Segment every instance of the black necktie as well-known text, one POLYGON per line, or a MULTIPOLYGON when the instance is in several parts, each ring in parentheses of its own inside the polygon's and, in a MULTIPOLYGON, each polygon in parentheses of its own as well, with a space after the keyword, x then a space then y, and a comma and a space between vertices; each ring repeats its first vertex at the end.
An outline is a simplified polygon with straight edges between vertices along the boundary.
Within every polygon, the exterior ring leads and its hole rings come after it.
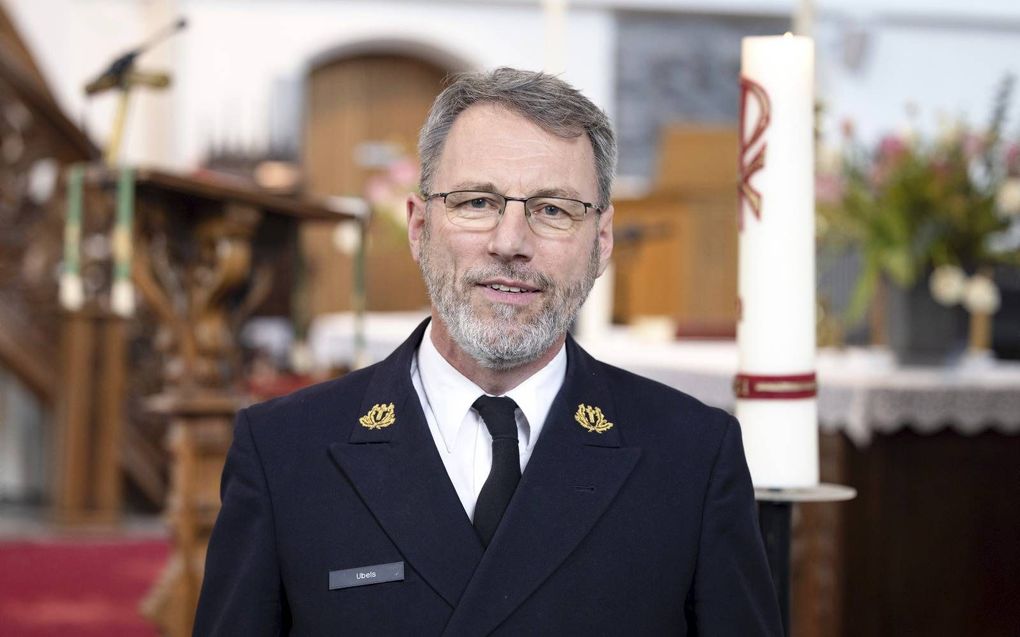
POLYGON ((492 463, 489 475, 480 492, 476 505, 473 523, 483 544, 488 545, 518 484, 521 475, 516 421, 515 416, 516 403, 508 397, 493 397, 483 395, 474 402, 473 407, 480 415, 485 423, 492 437, 492 463))

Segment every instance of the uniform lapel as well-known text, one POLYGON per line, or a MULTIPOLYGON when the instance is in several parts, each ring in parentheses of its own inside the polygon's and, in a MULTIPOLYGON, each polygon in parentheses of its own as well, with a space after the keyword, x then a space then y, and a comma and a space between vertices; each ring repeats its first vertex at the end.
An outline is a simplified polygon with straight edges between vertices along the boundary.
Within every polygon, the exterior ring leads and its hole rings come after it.
POLYGON ((488 634, 507 618, 541 583, 551 575, 590 531, 608 507, 636 464, 641 449, 623 446, 610 393, 593 360, 568 337, 568 368, 564 384, 552 406, 540 438, 504 517, 447 626, 445 635, 488 634), (603 420, 593 413, 585 420, 591 428, 604 429, 601 433, 582 426, 575 417, 580 405, 601 408, 603 420))
MULTIPOLYGON (((403 345, 377 367, 361 405, 360 414, 368 414, 375 405, 393 404, 394 421, 386 426, 370 428, 359 422, 353 425, 349 440, 330 445, 330 453, 383 529, 415 570, 452 606, 456 606, 482 555, 482 547, 453 487, 431 436, 416 392, 410 378, 411 361, 424 332, 425 321, 403 345)), ((386 422, 381 413, 379 422, 386 422)))

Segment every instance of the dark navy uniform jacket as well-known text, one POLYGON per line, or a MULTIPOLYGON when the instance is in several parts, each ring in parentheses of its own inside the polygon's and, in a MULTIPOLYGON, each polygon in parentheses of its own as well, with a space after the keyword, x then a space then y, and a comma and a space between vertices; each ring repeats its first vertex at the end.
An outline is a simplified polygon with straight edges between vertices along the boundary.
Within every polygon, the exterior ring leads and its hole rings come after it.
POLYGON ((409 373, 426 323, 379 365, 240 411, 222 479, 222 507, 212 535, 195 627, 195 635, 709 635, 750 637, 781 634, 779 613, 757 525, 752 488, 736 419, 671 388, 596 361, 568 337, 566 377, 516 491, 489 546, 484 550, 450 481, 428 427, 409 373), (404 580, 329 590, 330 572, 404 562, 404 580), (389 426, 369 429, 358 422, 375 404, 391 404, 395 418, 389 426), (601 433, 581 425, 575 417, 581 404, 602 409, 601 433))

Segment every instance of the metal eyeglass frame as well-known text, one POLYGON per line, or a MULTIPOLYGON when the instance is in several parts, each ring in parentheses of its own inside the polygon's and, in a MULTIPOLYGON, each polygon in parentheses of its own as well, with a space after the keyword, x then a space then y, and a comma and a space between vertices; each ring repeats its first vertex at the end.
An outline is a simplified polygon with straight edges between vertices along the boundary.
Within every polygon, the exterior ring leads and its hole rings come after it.
MULTIPOLYGON (((533 214, 529 211, 527 202, 532 199, 548 199, 575 202, 584 206, 584 213, 579 221, 586 217, 589 209, 594 209, 597 214, 601 212, 601 208, 592 203, 572 198, 547 195, 534 195, 526 198, 512 197, 498 193, 482 190, 457 190, 453 191, 433 193, 424 196, 424 201, 427 202, 437 198, 442 198, 445 206, 447 196, 459 193, 475 193, 491 195, 502 199, 503 203, 499 211, 496 223, 491 227, 495 228, 504 215, 507 204, 512 201, 522 202, 528 225, 534 229, 531 225, 531 218, 533 214)), ((578 226, 575 222, 569 230, 562 231, 568 233, 578 226)), ((446 206, 448 219, 450 215, 450 208, 446 206)), ((451 222, 456 223, 451 218, 451 222)))

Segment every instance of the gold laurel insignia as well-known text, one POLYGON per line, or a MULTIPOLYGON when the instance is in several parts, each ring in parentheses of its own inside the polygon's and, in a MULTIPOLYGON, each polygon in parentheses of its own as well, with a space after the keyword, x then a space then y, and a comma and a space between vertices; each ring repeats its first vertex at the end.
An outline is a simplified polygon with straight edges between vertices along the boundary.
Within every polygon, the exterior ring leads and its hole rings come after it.
POLYGON ((608 421, 600 408, 586 405, 582 403, 578 405, 578 409, 575 415, 575 420, 583 427, 590 432, 603 433, 613 427, 613 423, 608 421))
POLYGON ((368 413, 359 418, 360 425, 369 429, 381 429, 391 425, 395 422, 394 403, 387 404, 376 404, 370 409, 368 413))

